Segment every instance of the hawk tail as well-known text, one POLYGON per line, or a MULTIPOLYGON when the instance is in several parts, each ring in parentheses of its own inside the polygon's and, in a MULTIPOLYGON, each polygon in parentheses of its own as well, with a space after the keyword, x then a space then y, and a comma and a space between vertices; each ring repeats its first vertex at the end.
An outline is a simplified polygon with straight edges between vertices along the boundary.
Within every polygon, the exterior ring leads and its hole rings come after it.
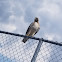
POLYGON ((28 39, 29 38, 25 38, 21 41, 25 43, 28 39))

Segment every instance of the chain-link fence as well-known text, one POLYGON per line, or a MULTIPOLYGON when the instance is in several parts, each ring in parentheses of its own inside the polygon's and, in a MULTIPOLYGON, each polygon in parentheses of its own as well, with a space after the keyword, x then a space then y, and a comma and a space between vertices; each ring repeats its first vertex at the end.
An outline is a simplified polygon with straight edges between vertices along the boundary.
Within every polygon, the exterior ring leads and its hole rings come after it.
POLYGON ((1 31, 0 32, 0 62, 62 62, 62 44, 60 43, 47 40, 46 40, 42 38, 40 39, 41 38, 29 37, 30 39, 25 43, 22 42, 23 37, 28 37, 23 35, 12 33, 1 31))

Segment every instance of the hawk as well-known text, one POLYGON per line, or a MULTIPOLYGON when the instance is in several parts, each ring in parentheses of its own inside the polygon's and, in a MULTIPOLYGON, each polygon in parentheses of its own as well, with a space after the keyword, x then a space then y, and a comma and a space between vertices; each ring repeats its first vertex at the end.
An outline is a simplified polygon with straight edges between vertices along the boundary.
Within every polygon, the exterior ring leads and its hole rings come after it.
MULTIPOLYGON (((35 21, 31 23, 28 28, 25 35, 28 36, 32 36, 32 37, 39 31, 40 27, 39 23, 39 19, 37 17, 33 20, 35 21)), ((25 38, 21 41, 25 43, 29 38, 25 38)))

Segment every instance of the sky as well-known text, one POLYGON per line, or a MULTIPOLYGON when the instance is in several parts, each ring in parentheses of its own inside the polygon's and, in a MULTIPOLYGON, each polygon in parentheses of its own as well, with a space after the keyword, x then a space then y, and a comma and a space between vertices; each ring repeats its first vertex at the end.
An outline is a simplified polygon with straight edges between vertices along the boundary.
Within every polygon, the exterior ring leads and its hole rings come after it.
MULTIPOLYGON (((62 23, 62 0, 0 0, 0 30, 11 32, 25 35, 25 33, 27 29, 31 22, 32 23, 34 21, 35 17, 38 17, 39 18, 40 28, 39 32, 34 36, 37 37, 42 38, 42 37, 49 40, 53 40, 55 41, 62 42, 62 27, 61 29, 62 23)), ((0 41, 1 45, 6 44, 2 47, 9 45, 8 44, 10 44, 10 42, 7 44, 8 40, 7 38, 7 42, 5 41, 1 41, 1 43, 0 41)), ((4 56, 4 57, 8 58, 8 55, 5 55, 5 54, 1 52, 3 51, 0 52, 2 57, 4 56)), ((26 46, 24 44, 22 43, 19 45, 23 44, 24 48, 28 45, 29 47, 29 44, 30 40, 26 46)), ((11 48, 9 47, 13 46, 14 40, 13 43, 11 39, 11 45, 12 46, 9 46, 8 48, 11 48)), ((1 49, 4 50, 8 50, 6 49, 7 47, 3 48, 3 49, 1 48, 0 47, 0 51, 1 49)), ((31 42, 31 47, 35 47, 32 45, 33 43, 31 42)), ((17 62, 18 58, 17 60, 15 56, 15 59, 11 58, 14 60, 16 60, 17 62)), ((17 39, 21 40, 18 38, 17 38, 17 39)), ((15 42, 15 43, 19 44, 16 42, 15 42)), ((36 43, 35 46, 37 45, 36 43)), ((7 59, 10 60, 11 60, 11 59, 7 59)), ((11 36, 9 37, 11 38, 11 36)), ((29 48, 28 49, 29 51, 29 48)), ((10 52, 10 49, 9 50, 10 52)))

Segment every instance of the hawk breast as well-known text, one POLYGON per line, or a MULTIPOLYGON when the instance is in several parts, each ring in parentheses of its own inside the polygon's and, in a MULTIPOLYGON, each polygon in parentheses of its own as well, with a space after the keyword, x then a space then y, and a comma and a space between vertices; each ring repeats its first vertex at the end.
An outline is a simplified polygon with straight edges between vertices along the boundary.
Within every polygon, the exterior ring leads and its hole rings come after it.
POLYGON ((33 29, 36 30, 40 27, 38 23, 36 21, 33 26, 33 29))

